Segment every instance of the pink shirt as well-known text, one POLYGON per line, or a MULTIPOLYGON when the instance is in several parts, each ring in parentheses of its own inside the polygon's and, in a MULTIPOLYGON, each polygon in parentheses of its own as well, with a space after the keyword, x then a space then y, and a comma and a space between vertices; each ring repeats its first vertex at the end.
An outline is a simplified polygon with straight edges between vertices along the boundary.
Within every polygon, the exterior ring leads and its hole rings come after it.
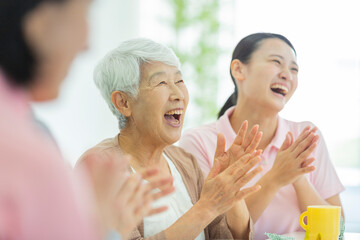
MULTIPOLYGON (((234 106, 226 111, 224 115, 217 121, 185 132, 179 142, 179 146, 195 156, 206 177, 212 167, 216 146, 217 133, 223 133, 226 140, 226 150, 230 147, 235 138, 236 134, 231 125, 229 119, 234 110, 234 106)), ((298 220, 301 213, 299 208, 295 191, 292 185, 287 185, 280 189, 258 220, 255 225, 255 240, 266 239, 264 232, 282 234, 302 230, 298 220)), ((315 171, 307 175, 310 181, 321 196, 325 199, 338 194, 344 190, 344 186, 342 185, 330 160, 328 151, 324 140, 319 130, 318 133, 320 137, 317 147, 312 155, 316 159, 313 165, 317 168, 315 171)), ((262 160, 260 164, 263 166, 264 170, 253 179, 247 186, 253 186, 264 174, 270 170, 274 162, 276 155, 282 144, 288 131, 292 132, 296 139, 303 129, 308 125, 315 126, 310 122, 292 122, 279 117, 277 130, 275 136, 262 154, 262 160)))
POLYGON ((94 218, 90 216, 88 206, 81 197, 85 197, 79 193, 81 188, 75 186, 76 182, 70 167, 65 163, 57 149, 48 138, 32 125, 33 122, 27 97, 24 91, 8 87, 0 70, 0 195, 0 240, 49 240, 96 239, 98 232, 94 228, 94 218))

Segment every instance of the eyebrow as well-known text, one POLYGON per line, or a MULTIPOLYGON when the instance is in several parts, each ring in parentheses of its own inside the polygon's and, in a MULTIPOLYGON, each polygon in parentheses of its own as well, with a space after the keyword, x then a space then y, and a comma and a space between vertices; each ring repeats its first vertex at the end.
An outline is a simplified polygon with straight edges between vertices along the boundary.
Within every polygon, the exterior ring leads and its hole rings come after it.
MULTIPOLYGON (((149 81, 151 82, 153 78, 158 77, 156 76, 166 75, 166 73, 162 71, 163 72, 156 72, 150 76, 149 81)), ((175 71, 175 75, 182 75, 181 71, 179 69, 176 73, 175 71)))
MULTIPOLYGON (((284 57, 280 55, 275 54, 271 54, 270 57, 278 57, 283 60, 284 60, 284 57)), ((296 65, 298 68, 298 64, 294 61, 292 61, 292 64, 296 65)))
POLYGON ((150 76, 149 81, 150 81, 154 80, 152 79, 158 76, 165 75, 165 72, 156 72, 150 76))

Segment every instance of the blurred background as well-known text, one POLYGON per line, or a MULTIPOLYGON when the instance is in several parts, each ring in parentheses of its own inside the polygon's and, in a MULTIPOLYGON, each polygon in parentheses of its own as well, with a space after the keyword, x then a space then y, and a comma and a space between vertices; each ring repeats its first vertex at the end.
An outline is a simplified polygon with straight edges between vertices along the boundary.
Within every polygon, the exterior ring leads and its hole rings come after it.
POLYGON ((76 59, 62 87, 61 94, 57 100, 46 104, 33 104, 35 115, 48 126, 66 159, 73 165, 84 151, 106 138, 115 136, 118 131, 116 118, 112 115, 93 82, 92 73, 95 65, 104 55, 125 40, 136 37, 146 37, 165 44, 173 48, 182 62, 182 72, 190 93, 190 100, 185 123, 184 130, 215 120, 219 109, 234 90, 229 73, 229 68, 232 51, 240 39, 253 32, 268 32, 279 33, 287 37, 293 44, 298 53, 299 75, 299 86, 291 100, 280 114, 284 118, 294 121, 311 121, 317 125, 324 135, 332 160, 343 183, 347 190, 341 195, 345 210, 347 231, 360 232, 360 209, 357 205, 360 201, 360 38, 358 6, 358 0, 291 0, 246 0, 95 0, 89 15, 89 49, 76 59))

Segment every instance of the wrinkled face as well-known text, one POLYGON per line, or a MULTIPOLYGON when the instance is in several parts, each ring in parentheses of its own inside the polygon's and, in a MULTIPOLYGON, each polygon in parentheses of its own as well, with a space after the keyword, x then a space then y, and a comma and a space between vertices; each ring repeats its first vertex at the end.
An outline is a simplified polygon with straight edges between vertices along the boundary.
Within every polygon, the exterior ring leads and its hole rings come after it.
POLYGON ((35 95, 34 100, 48 100, 57 97, 59 91, 60 85, 65 77, 73 60, 77 54, 87 48, 87 37, 88 33, 87 14, 91 0, 69 0, 62 3, 53 3, 45 2, 33 11, 33 17, 31 21, 31 25, 27 25, 26 33, 30 47, 33 49, 35 56, 39 64, 38 68, 39 82, 36 82, 38 88, 43 89, 40 94, 35 95))
POLYGON ((185 113, 189 98, 188 91, 182 78, 182 74, 176 67, 170 66, 160 62, 145 63, 141 68, 141 78, 138 96, 134 99, 130 101, 131 115, 129 121, 132 128, 153 144, 159 144, 170 145, 177 141, 180 137, 185 113))
POLYGON ((291 97, 296 89, 298 84, 298 67, 294 51, 286 43, 279 39, 266 39, 260 43, 259 48, 253 53, 249 63, 244 66, 244 81, 240 81, 239 91, 246 101, 252 103, 256 106, 261 106, 264 108, 280 112, 291 97))

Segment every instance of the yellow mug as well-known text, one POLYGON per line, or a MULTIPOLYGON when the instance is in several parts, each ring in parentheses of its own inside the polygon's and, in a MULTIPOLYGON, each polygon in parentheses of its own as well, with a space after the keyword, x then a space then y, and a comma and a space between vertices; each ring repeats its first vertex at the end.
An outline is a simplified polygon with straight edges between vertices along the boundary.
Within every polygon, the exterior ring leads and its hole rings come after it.
POLYGON ((306 234, 305 239, 312 240, 337 240, 340 233, 340 223, 341 207, 337 206, 321 205, 315 205, 313 206, 308 206, 306 211, 302 213, 299 219, 299 222, 303 229, 306 230, 306 234), (307 224, 304 223, 304 217, 307 216, 307 224))

